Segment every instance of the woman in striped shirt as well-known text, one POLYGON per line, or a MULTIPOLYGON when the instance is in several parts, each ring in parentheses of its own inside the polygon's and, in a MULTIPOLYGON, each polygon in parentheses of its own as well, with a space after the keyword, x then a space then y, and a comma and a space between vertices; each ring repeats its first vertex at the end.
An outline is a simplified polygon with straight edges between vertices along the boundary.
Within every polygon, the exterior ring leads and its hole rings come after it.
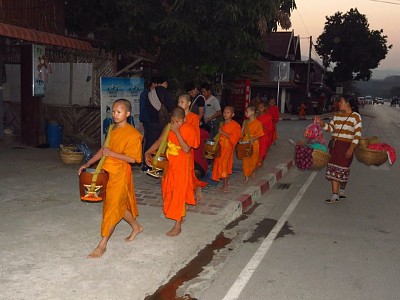
POLYGON ((353 111, 352 106, 353 99, 346 97, 341 97, 340 99, 339 106, 340 112, 335 114, 333 120, 328 124, 322 121, 317 117, 316 119, 324 130, 331 132, 332 138, 329 149, 331 156, 331 158, 328 164, 325 176, 327 180, 331 181, 332 189, 332 196, 326 200, 326 203, 338 203, 340 197, 345 199, 344 192, 349 176, 351 163, 353 159, 353 153, 355 148, 359 142, 361 135, 362 124, 361 117, 357 112, 353 111))

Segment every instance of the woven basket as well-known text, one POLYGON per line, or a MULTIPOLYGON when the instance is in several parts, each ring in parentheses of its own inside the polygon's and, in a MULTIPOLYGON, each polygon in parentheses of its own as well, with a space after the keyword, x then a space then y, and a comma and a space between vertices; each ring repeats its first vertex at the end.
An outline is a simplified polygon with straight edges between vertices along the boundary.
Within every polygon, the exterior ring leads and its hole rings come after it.
POLYGON ((368 137, 360 139, 359 143, 359 147, 364 148, 368 148, 369 144, 375 144, 379 143, 379 141, 378 137, 374 136, 370 136, 372 137, 368 137))
POLYGON ((313 161, 313 163, 311 167, 312 170, 318 170, 324 168, 330 160, 331 156, 328 152, 323 151, 314 149, 312 153, 313 161))
POLYGON ((369 166, 369 165, 373 165, 377 166, 381 165, 386 162, 388 158, 387 155, 386 151, 374 150, 357 146, 354 152, 355 156, 356 156, 357 160, 369 166))
POLYGON ((60 145, 60 152, 59 150, 61 161, 65 164, 80 164, 83 158, 84 154, 75 146, 68 146, 60 145))

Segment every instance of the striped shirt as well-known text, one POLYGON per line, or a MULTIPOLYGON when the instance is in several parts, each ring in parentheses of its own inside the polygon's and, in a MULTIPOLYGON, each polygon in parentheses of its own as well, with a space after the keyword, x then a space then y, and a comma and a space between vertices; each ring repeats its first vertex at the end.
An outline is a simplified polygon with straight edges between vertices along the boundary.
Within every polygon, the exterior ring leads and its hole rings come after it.
POLYGON ((347 142, 353 143, 357 145, 361 137, 361 132, 362 126, 361 117, 358 113, 354 112, 349 116, 344 115, 346 114, 340 113, 336 113, 333 118, 329 124, 325 123, 323 129, 327 131, 332 133, 332 139, 336 139, 347 142))

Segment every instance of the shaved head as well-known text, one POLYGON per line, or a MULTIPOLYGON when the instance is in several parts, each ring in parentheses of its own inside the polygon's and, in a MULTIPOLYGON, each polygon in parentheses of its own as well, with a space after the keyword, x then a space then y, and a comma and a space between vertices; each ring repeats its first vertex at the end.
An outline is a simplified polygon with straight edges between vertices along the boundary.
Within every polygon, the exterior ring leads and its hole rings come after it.
POLYGON ((174 117, 178 119, 182 119, 182 121, 185 117, 185 111, 180 107, 176 107, 172 110, 171 117, 174 117))
POLYGON ((131 112, 131 102, 129 100, 125 99, 119 99, 115 100, 113 104, 118 104, 116 103, 123 104, 125 106, 127 111, 131 112))
POLYGON ((229 112, 234 113, 234 107, 232 106, 225 106, 224 111, 225 109, 231 111, 229 112))

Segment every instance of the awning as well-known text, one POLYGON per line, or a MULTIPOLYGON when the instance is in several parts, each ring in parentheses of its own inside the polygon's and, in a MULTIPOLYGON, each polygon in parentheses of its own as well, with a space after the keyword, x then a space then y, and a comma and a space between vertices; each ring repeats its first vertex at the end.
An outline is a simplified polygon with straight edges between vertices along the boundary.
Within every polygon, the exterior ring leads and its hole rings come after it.
POLYGON ((92 51, 93 49, 90 43, 76 39, 54 34, 35 30, 17 26, 3 23, 0 22, 0 36, 4 36, 21 40, 28 41, 35 43, 51 45, 58 46, 87 51, 92 51))

